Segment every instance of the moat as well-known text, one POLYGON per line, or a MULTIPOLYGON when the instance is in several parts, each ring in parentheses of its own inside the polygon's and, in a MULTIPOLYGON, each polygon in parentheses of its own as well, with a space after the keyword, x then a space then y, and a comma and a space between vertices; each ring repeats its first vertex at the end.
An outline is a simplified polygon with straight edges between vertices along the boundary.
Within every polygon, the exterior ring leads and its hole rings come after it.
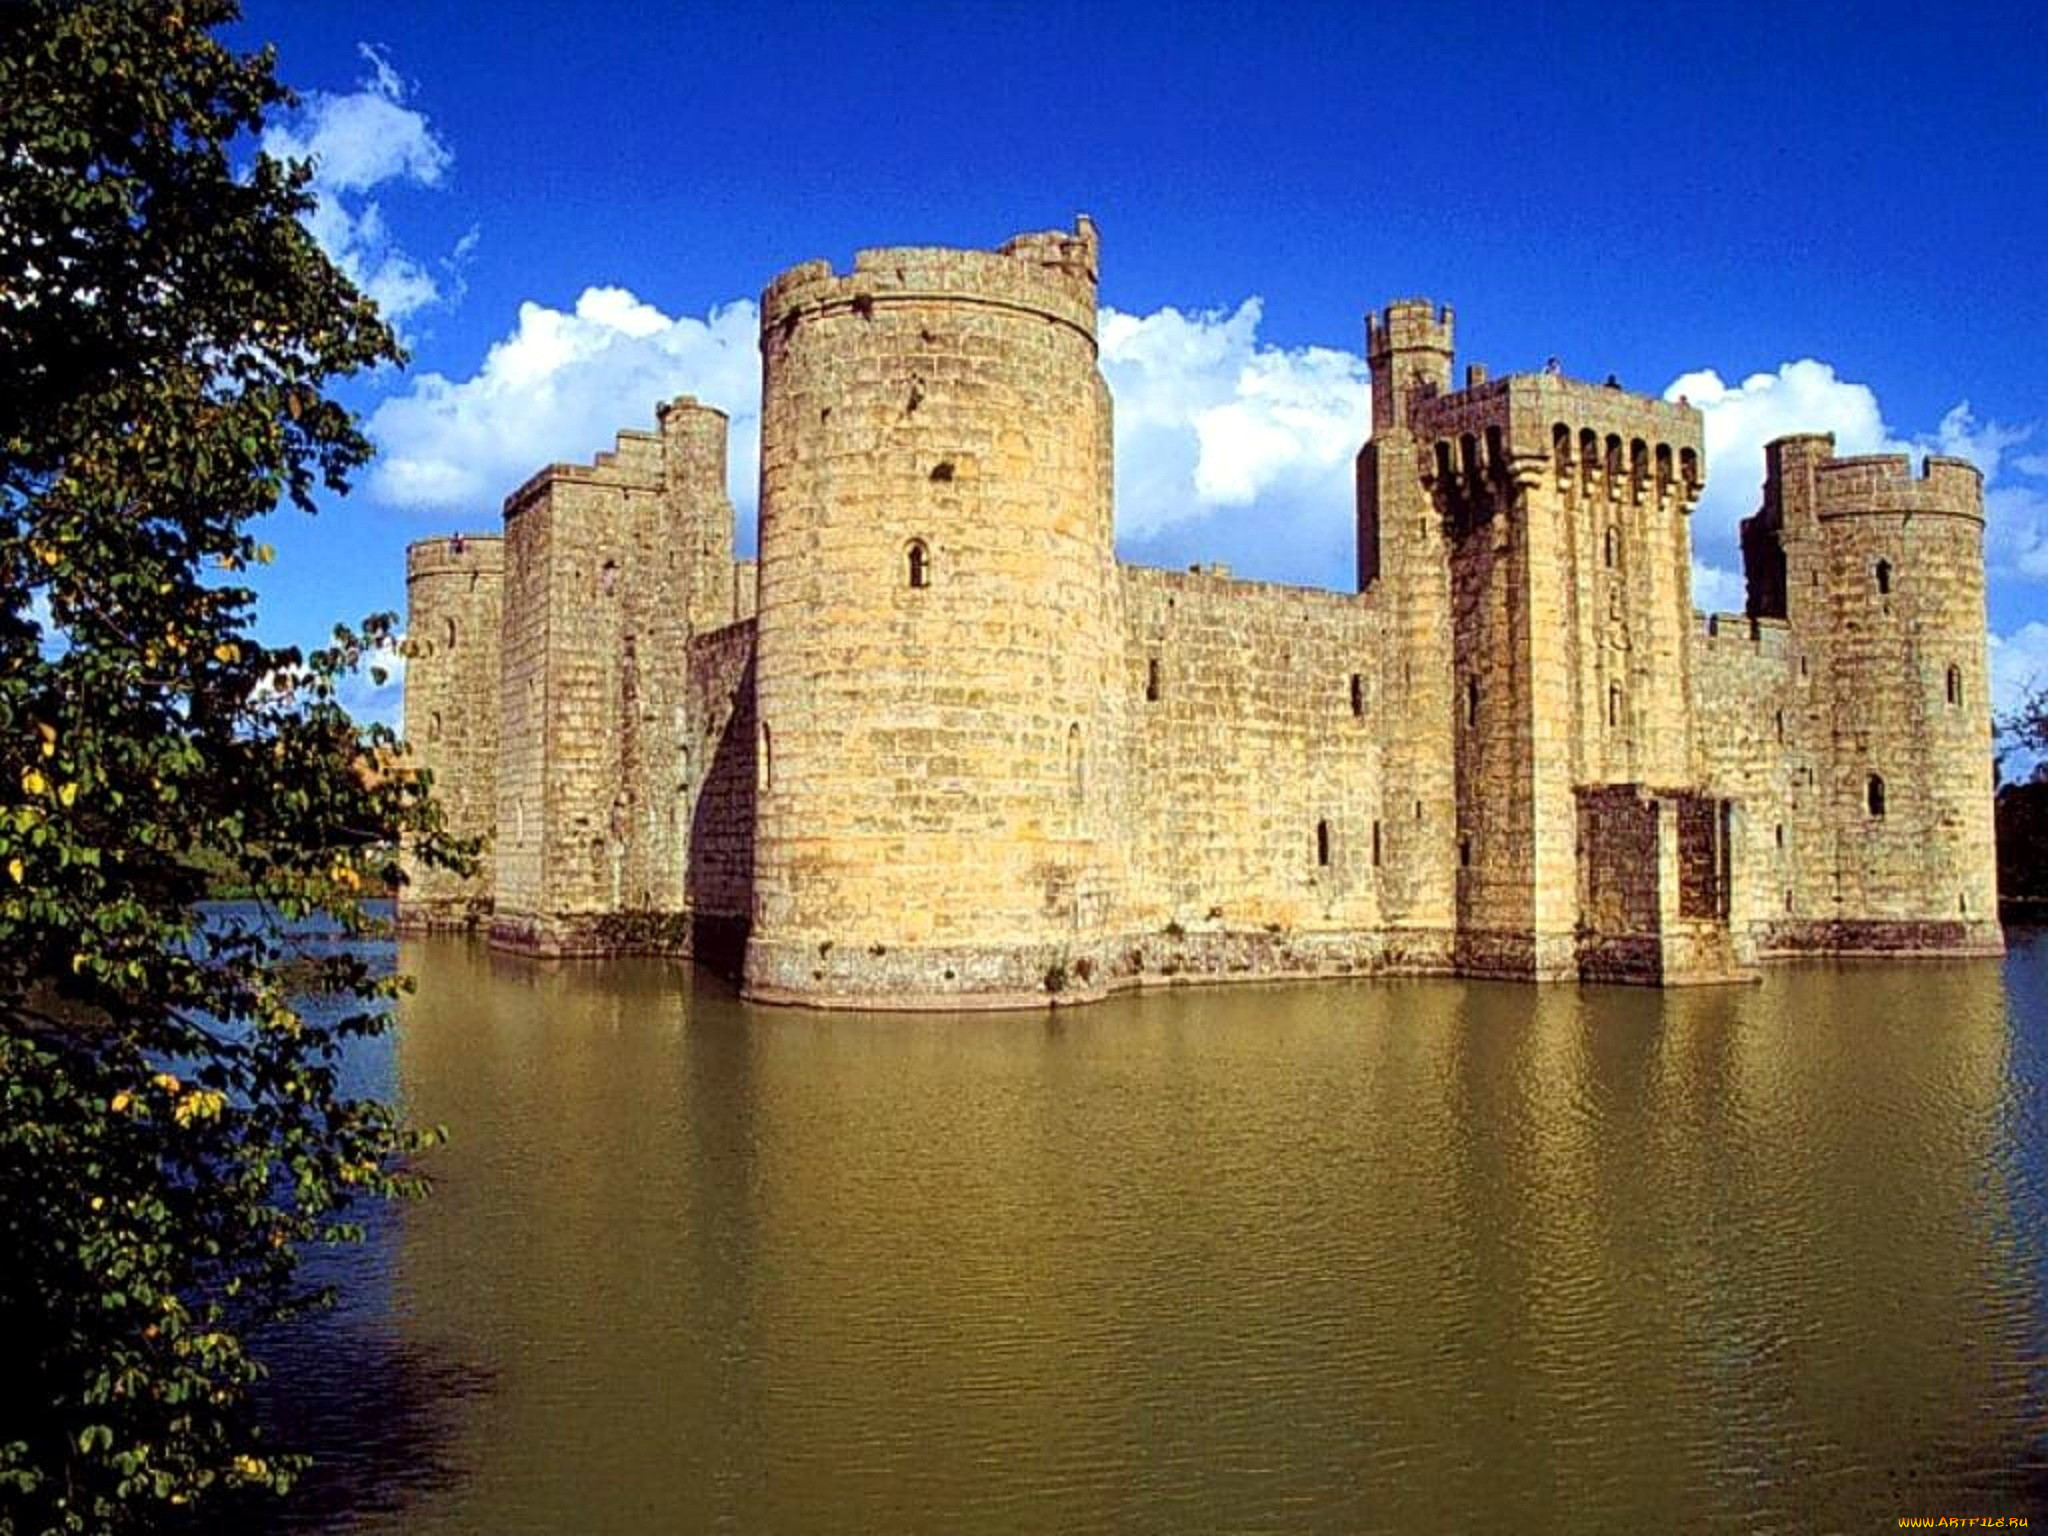
POLYGON ((431 1156, 437 1198, 395 1214, 339 1273, 348 1304, 277 1362, 280 1414, 329 1456, 299 1504, 299 1529, 378 1532, 1879 1531, 1910 1515, 2048 1515, 2048 933, 2016 929, 2004 960, 1780 967, 1758 986, 1674 992, 1427 980, 1170 991, 1036 1017, 826 1015, 745 1007, 705 975, 648 961, 545 967, 454 940, 406 940, 397 960, 420 978, 398 1030, 355 1068, 456 1138, 431 1156))

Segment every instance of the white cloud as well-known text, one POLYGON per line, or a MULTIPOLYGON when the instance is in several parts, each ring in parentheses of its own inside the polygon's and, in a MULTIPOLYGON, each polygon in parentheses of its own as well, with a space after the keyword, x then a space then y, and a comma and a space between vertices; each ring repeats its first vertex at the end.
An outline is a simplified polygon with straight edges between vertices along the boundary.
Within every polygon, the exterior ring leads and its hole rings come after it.
POLYGON ((587 462, 625 426, 651 426, 658 401, 689 393, 731 416, 729 488, 736 506, 750 510, 754 502, 759 423, 758 322, 755 305, 742 300, 714 309, 706 318, 672 317, 620 287, 590 287, 568 311, 529 301, 521 306, 515 330, 492 345, 477 373, 458 381, 433 372, 412 377, 408 393, 386 399, 371 416, 370 429, 381 450, 369 487, 380 500, 409 509, 458 512, 473 522, 486 520, 508 492, 551 461, 587 462))
POLYGON ((1709 613, 1741 613, 1746 604, 1746 588, 1742 575, 1737 571, 1695 560, 1691 564, 1691 599, 1694 609, 1709 613))
POLYGON ((1164 565, 1227 558, 1244 574, 1340 586, 1349 584, 1353 517, 1353 460, 1369 429, 1370 383, 1363 358, 1323 347, 1281 348, 1258 341, 1261 302, 1254 296, 1232 310, 1188 314, 1168 306, 1143 317, 1105 309, 1100 320, 1101 364, 1115 400, 1118 527, 1127 554, 1164 565))
POLYGON ((363 195, 385 184, 439 187, 454 158, 423 114, 405 105, 408 89, 382 51, 366 43, 358 49, 372 71, 353 93, 308 93, 303 110, 293 119, 272 126, 263 136, 263 148, 273 156, 313 161, 312 189, 319 200, 306 225, 330 256, 394 323, 444 298, 443 282, 459 283, 459 267, 476 240, 473 230, 435 270, 403 249, 390 233, 381 204, 363 195))
POLYGON ((1868 386, 1840 379, 1832 365, 1811 358, 1783 363, 1775 372, 1752 374, 1735 387, 1726 384, 1715 370, 1705 369, 1680 375, 1663 393, 1667 400, 1687 399, 1702 412, 1707 483, 1693 518, 1692 541, 1711 563, 1738 564, 1738 523, 1757 509, 1764 470, 1764 446, 1773 439, 1787 434, 1833 432, 1838 455, 1908 451, 1908 445, 1889 436, 1876 395, 1868 386))

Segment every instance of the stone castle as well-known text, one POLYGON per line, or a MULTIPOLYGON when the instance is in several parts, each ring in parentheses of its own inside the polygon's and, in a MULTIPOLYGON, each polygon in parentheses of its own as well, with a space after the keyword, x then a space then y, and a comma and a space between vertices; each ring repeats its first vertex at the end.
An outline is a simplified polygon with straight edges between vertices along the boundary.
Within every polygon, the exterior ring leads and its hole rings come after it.
POLYGON ((1748 613, 1702 617, 1690 605, 1688 516, 1702 486, 1701 418, 1693 409, 1543 372, 1491 380, 1475 365, 1454 389, 1452 312, 1403 300, 1367 321, 1373 429, 1357 460, 1358 591, 1344 594, 1119 564, 1113 550, 1111 399, 1096 361, 1097 234, 1087 219, 984 251, 901 247, 788 270, 763 294, 759 562, 735 560, 723 414, 683 398, 588 465, 549 466, 506 499, 503 535, 430 539, 410 547, 406 734, 461 833, 487 840, 479 875, 416 871, 400 912, 410 927, 482 926, 497 946, 551 956, 659 949, 729 963, 753 999, 827 1006, 949 1008, 1043 1005, 1153 982, 1407 973, 1677 983, 1734 979, 1773 957, 1820 953, 1980 954, 1997 951, 1980 476, 1961 460, 1835 457, 1830 437, 1784 437, 1768 447, 1761 509, 1742 526, 1748 613))

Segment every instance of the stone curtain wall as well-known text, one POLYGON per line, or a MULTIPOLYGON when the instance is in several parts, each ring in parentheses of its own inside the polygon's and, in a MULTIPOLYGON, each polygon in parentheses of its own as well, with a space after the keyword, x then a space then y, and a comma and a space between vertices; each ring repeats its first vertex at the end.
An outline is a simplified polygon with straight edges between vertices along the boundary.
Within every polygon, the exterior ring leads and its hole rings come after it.
POLYGON ((1794 640, 1785 621, 1725 615, 1698 615, 1693 648, 1693 712, 1700 726, 1696 733, 1702 780, 1717 794, 1736 802, 1731 860, 1735 873, 1730 902, 1730 921, 1742 959, 1753 959, 1754 935, 1763 925, 1805 918, 1816 912, 1822 883, 1813 873, 1831 863, 1832 841, 1811 813, 1816 791, 1804 781, 1813 764, 1807 718, 1800 706, 1794 640))
POLYGON ((403 732, 414 764, 430 773, 451 833, 483 842, 477 874, 467 878, 405 860, 407 882, 399 900, 399 920, 408 929, 474 926, 489 919, 495 887, 494 841, 500 738, 498 699, 503 617, 504 549, 497 536, 457 536, 416 542, 407 549, 407 662, 403 732))
POLYGON ((1119 677, 1131 726, 1127 767, 1133 816, 1130 888, 1121 926, 1139 937, 1168 930, 1361 930, 1383 925, 1381 883, 1391 843, 1405 834, 1382 788, 1381 742, 1403 726, 1387 717, 1379 679, 1380 624, 1368 600, 1327 592, 1232 581, 1209 571, 1186 573, 1127 567, 1122 570, 1125 651, 1119 677))

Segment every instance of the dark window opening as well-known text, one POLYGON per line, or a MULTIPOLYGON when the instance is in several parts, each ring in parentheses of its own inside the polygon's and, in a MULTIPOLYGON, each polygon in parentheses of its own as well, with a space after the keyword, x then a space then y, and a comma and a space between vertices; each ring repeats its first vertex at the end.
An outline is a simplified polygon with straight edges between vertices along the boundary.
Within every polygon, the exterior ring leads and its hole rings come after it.
POLYGON ((1959 706, 1962 701, 1962 677, 1959 667, 1951 665, 1946 672, 1946 703, 1951 706, 1959 706))
POLYGON ((1467 679, 1465 694, 1465 723, 1469 726, 1476 724, 1479 705, 1480 688, 1477 679, 1467 679))
POLYGON ((1775 843, 1780 850, 1785 846, 1785 831, 1783 823, 1777 823, 1774 829, 1775 843))
POLYGON ((1620 723, 1621 707, 1621 690, 1619 685, 1610 685, 1607 700, 1607 722, 1610 727, 1618 727, 1620 723))
POLYGON ((1353 673, 1350 677, 1350 703, 1351 713, 1355 716, 1363 716, 1365 712, 1365 693, 1363 674, 1353 673))
POLYGON ((445 649, 453 651, 457 643, 457 629, 455 619, 451 616, 445 619, 444 626, 445 649))
POLYGON ((1782 743, 1785 737, 1785 721, 1783 709, 1775 711, 1775 734, 1777 742, 1782 743))
POLYGON ((1318 866, 1327 867, 1331 861, 1331 838, 1329 825, 1326 819, 1317 823, 1316 832, 1316 853, 1318 866))
POLYGON ((1604 565, 1608 568, 1613 568, 1616 564, 1618 537, 1617 530, 1611 526, 1605 530, 1603 555, 1604 565))
POLYGON ((1381 824, 1378 820, 1374 820, 1371 825, 1371 860, 1373 867, 1377 868, 1382 865, 1382 833, 1381 824))
POLYGON ((1868 777, 1866 788, 1866 798, 1868 813, 1873 818, 1883 818, 1886 814, 1886 786, 1881 775, 1873 774, 1868 777))
POLYGON ((1876 562, 1874 572, 1877 591, 1882 595, 1891 593, 1892 566, 1887 560, 1881 559, 1876 562))
POLYGON ((1469 868, 1471 861, 1471 841, 1469 837, 1460 837, 1458 848, 1459 864, 1461 868, 1469 868))
POLYGON ((921 590, 930 587, 931 565, 928 548, 922 540, 911 540, 906 550, 907 579, 910 588, 921 590))
POLYGON ((1156 656, 1148 658, 1145 691, 1145 699, 1149 702, 1157 702, 1161 697, 1161 669, 1159 660, 1156 656))

